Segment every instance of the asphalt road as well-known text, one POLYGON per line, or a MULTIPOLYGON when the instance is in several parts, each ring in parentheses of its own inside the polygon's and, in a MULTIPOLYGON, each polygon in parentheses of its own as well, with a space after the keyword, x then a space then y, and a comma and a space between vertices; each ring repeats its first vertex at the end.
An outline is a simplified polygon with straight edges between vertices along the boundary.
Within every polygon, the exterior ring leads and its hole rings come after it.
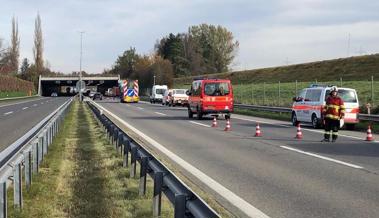
POLYGON ((339 140, 335 143, 321 143, 322 131, 304 128, 302 140, 294 139, 296 128, 285 122, 238 115, 233 115, 231 121, 232 131, 224 132, 225 120, 219 120, 217 128, 211 128, 212 119, 200 120, 188 120, 186 109, 178 107, 171 108, 143 103, 133 104, 124 104, 113 102, 104 102, 98 101, 101 105, 158 142, 257 208, 270 217, 279 218, 317 218, 321 217, 336 218, 375 218, 379 217, 379 142, 364 142, 365 134, 356 132, 342 131, 339 140), (255 126, 257 119, 261 124, 264 137, 258 138, 254 137, 255 126))
POLYGON ((29 99, 19 100, 16 102, 5 102, 0 105, 0 152, 9 145, 11 144, 28 131, 35 125, 69 99, 66 97, 62 97, 52 98, 48 97, 46 98, 29 99))

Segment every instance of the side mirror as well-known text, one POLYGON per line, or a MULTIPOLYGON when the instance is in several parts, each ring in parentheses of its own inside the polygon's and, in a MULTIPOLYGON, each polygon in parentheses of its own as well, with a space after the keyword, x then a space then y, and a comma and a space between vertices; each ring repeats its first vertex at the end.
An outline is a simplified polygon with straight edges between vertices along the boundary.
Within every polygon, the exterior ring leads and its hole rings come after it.
POLYGON ((297 97, 293 97, 292 100, 292 101, 297 102, 297 97))
POLYGON ((188 89, 186 92, 186 95, 190 96, 191 94, 191 93, 188 89))

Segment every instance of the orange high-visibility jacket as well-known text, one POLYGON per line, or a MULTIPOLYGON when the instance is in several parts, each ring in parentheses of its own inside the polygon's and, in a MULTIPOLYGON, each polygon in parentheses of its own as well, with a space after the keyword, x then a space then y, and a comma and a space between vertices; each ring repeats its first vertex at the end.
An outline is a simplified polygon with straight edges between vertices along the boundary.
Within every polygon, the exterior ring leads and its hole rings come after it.
POLYGON ((339 120, 345 113, 345 108, 343 100, 338 96, 332 97, 333 96, 329 96, 326 101, 326 103, 323 109, 323 113, 325 118, 333 119, 335 120, 339 120))

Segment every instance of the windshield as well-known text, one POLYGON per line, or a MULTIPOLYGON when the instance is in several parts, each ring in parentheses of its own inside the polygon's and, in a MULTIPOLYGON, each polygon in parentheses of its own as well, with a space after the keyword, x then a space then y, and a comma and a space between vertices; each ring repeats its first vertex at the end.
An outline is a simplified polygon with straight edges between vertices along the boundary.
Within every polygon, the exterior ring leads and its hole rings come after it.
POLYGON ((160 94, 163 95, 166 90, 167 89, 156 89, 156 94, 160 94))
POLYGON ((185 90, 183 89, 179 89, 181 90, 174 90, 174 94, 185 94, 185 90))
POLYGON ((204 87, 204 91, 205 95, 212 96, 223 96, 228 95, 230 91, 229 90, 229 83, 225 82, 216 82, 212 83, 206 83, 204 87))
MULTIPOLYGON (((355 91, 351 90, 339 89, 338 92, 338 96, 340 96, 345 103, 357 103, 357 97, 355 91)), ((325 99, 329 96, 330 90, 327 90, 326 92, 325 99)))

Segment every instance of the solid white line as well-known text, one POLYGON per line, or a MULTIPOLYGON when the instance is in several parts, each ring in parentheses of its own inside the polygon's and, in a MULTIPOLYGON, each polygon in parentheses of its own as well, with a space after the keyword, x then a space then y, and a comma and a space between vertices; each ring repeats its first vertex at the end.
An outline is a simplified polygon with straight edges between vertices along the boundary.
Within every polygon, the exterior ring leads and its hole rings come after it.
POLYGON ((207 125, 193 121, 188 121, 191 123, 195 124, 206 127, 210 127, 211 126, 207 125))
POLYGON ((13 111, 8 112, 4 113, 4 115, 8 115, 13 113, 13 111))
POLYGON ((307 152, 290 147, 286 146, 279 146, 282 148, 293 151, 307 155, 311 156, 325 160, 333 162, 347 166, 358 169, 363 169, 363 167, 353 164, 352 164, 345 162, 341 161, 331 158, 319 155, 313 153, 307 152))
POLYGON ((159 115, 162 115, 166 116, 166 114, 158 112, 153 112, 159 115))
POLYGON ((23 110, 28 109, 30 107, 25 107, 23 108, 21 109, 23 110))
POLYGON ((211 189, 220 195, 226 200, 239 209, 249 217, 260 218, 270 218, 268 216, 258 209, 253 206, 237 195, 204 173, 181 158, 153 139, 149 137, 134 127, 103 107, 98 104, 93 102, 96 106, 104 111, 116 119, 122 124, 139 135, 157 149, 163 153, 173 161, 197 178, 211 189))

